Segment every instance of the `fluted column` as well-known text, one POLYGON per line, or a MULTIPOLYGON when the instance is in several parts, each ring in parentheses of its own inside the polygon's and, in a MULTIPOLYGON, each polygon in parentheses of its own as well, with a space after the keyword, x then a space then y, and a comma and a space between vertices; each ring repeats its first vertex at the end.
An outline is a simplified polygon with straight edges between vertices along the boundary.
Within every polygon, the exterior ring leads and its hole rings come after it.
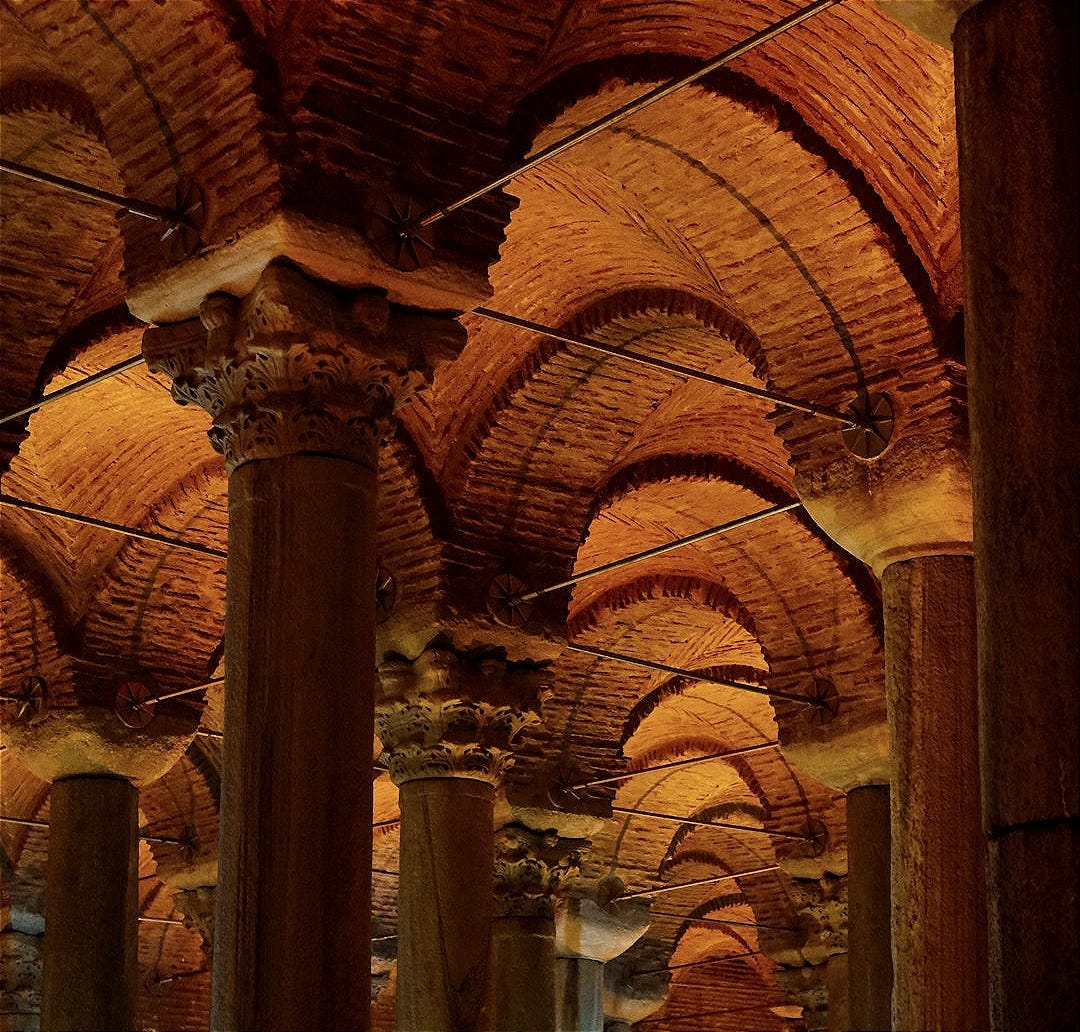
POLYGON ((605 964, 630 948, 648 929, 650 920, 648 904, 635 901, 615 902, 606 909, 601 907, 591 898, 574 895, 559 900, 556 909, 556 1032, 603 1032, 604 1020, 603 997, 603 976, 605 964))
POLYGON ((556 1032, 554 896, 580 867, 581 851, 588 846, 587 840, 562 838, 556 831, 536 831, 515 822, 500 829, 495 838, 495 916, 492 933, 492 981, 494 1032, 556 1032))
POLYGON ((226 608, 226 714, 214 959, 212 1025, 218 1029, 365 1029, 369 1025, 371 769, 367 746, 374 734, 375 518, 378 442, 395 407, 426 380, 432 360, 460 348, 464 331, 451 320, 394 310, 380 294, 343 295, 314 284, 288 266, 271 265, 243 301, 219 294, 206 299, 199 320, 146 331, 143 351, 151 368, 170 375, 176 400, 196 403, 212 414, 211 442, 223 453, 229 476, 229 551, 226 608))
POLYGON ((541 664, 508 663, 498 651, 460 655, 445 644, 427 648, 415 661, 393 660, 380 665, 377 727, 392 779, 399 787, 401 822, 398 928, 396 1027, 403 1032, 450 1032, 488 1027, 487 1000, 492 913, 493 821, 495 790, 512 759, 510 742, 520 730, 534 721, 551 675, 541 664))
POLYGON ((1078 250, 1080 139, 1080 7, 1069 0, 982 0, 961 17, 954 36, 965 306, 965 346, 970 378, 983 805, 988 852, 992 1026, 1013 1031, 1076 1027, 1080 1022, 1080 714, 1078 604, 1080 481, 1077 476, 1080 308, 1080 254, 1078 250))

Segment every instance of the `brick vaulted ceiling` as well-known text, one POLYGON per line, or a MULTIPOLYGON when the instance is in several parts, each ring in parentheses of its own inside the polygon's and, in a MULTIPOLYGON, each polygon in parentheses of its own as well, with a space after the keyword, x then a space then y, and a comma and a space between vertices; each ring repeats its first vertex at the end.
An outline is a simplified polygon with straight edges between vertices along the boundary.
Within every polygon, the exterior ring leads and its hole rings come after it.
MULTIPOLYGON (((438 259, 489 307, 821 404, 844 406, 861 386, 891 393, 900 434, 949 437, 960 424, 963 368, 955 339, 960 287, 951 55, 890 20, 871 0, 848 0, 721 71, 529 173, 439 225, 438 259)), ((791 0, 336 0, 4 0, 1 97, 4 158, 165 205, 182 173, 205 190, 210 248, 257 233, 280 210, 358 234, 372 199, 389 188, 444 204, 543 146, 796 9, 791 0)), ((509 569, 536 586, 786 500, 845 452, 834 425, 463 313, 467 346, 405 410, 395 438, 382 450, 379 558, 398 581, 398 601, 379 648, 415 654, 438 629, 468 647, 483 634, 456 614, 476 609, 493 574, 509 569)), ((515 793, 536 770, 589 778, 772 741, 828 747, 881 725, 884 710, 880 603, 874 578, 802 516, 793 513, 591 579, 546 601, 527 645, 555 661, 555 691, 519 765, 515 793), (819 728, 795 705, 566 651, 568 640, 796 693, 827 677, 844 700, 836 722, 819 728)), ((641 1029, 818 1028, 822 963, 842 946, 842 921, 829 916, 847 865, 842 797, 778 749, 627 779, 595 794, 620 806, 803 832, 812 818, 828 826, 829 848, 818 858, 758 836, 621 815, 595 834, 582 879, 618 874, 630 890, 780 864, 776 871, 663 896, 669 910, 797 929, 788 933, 656 917, 646 939, 662 967, 749 953, 719 966, 675 967, 666 1005, 641 1029)), ((146 670, 166 690, 199 684, 219 673, 224 622, 224 560, 9 508, 3 509, 3 690, 14 691, 33 674, 56 686, 54 704, 99 699, 116 667, 146 670)), ((2 429, 5 494, 226 550, 226 474, 206 439, 206 414, 173 404, 166 380, 139 367, 2 429)), ((138 353, 143 325, 126 302, 167 266, 148 225, 103 206, 3 176, 2 412, 138 353)), ((196 839, 195 860, 169 845, 142 846, 142 913, 176 917, 162 872, 213 861, 221 742, 201 736, 169 776, 141 790, 142 819, 155 835, 196 839)), ((140 1027, 205 1029, 209 988, 196 932, 177 924, 141 924, 140 1027)), ((45 831, 4 824, 2 862, 17 926, 32 929, 40 909, 45 831)), ((4 814, 48 819, 48 790, 1 752, 4 814)), ((375 950, 376 1024, 391 1020, 392 948, 375 950)), ((394 932, 395 882, 375 876, 376 936, 394 932)), ((398 838, 392 826, 377 833, 373 866, 394 870, 398 838)), ((384 774, 375 784, 376 822, 396 816, 396 791, 384 774)), ((222 687, 206 690, 201 726, 221 730, 222 687)), ((197 696, 171 704, 181 716, 199 704, 197 696)))

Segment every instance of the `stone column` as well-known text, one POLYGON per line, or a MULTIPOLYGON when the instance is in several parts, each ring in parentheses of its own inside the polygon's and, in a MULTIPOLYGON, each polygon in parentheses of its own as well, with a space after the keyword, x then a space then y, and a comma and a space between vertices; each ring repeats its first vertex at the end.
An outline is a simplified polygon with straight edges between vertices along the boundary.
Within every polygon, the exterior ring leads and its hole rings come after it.
POLYGON ((650 919, 648 904, 633 901, 615 902, 606 910, 588 897, 572 896, 559 901, 556 907, 556 1032, 604 1032, 603 979, 604 965, 630 948, 648 930, 650 919))
POLYGON ((138 792, 128 780, 116 777, 84 776, 63 778, 54 782, 50 798, 50 820, 45 897, 46 929, 43 964, 42 1029, 47 1030, 133 1029, 137 968, 137 876, 138 792))
POLYGON ((1019 1030, 1080 1026, 1080 690, 1078 686, 1078 541, 1080 425, 1075 414, 1080 388, 1077 342, 1080 332, 1080 258, 1077 245, 1080 149, 1078 5, 1034 0, 983 0, 961 17, 954 36, 965 301, 965 342, 970 388, 983 803, 988 853, 992 1027, 1019 1030))
POLYGON ((169 374, 177 401, 197 403, 213 415, 212 442, 224 455, 229 477, 229 554, 227 587, 226 714, 214 959, 212 1025, 224 1029, 366 1029, 369 1023, 371 800, 371 762, 366 744, 374 735, 374 532, 378 442, 396 405, 423 382, 431 361, 460 347, 464 331, 451 320, 394 311, 380 294, 347 297, 316 285, 285 265, 270 265, 243 302, 221 294, 206 299, 199 320, 147 330, 143 349, 149 368, 169 374))
POLYGON ((873 1032, 890 1027, 891 1018, 892 970, 891 934, 891 836, 890 793, 888 785, 865 785, 847 792, 847 833, 848 855, 847 895, 848 905, 848 951, 847 955, 849 1027, 852 1032, 873 1032))
POLYGON ((397 971, 396 1026, 402 1032, 447 1032, 488 1027, 487 1000, 492 912, 494 794, 511 759, 510 742, 523 727, 538 720, 539 706, 552 674, 536 663, 508 663, 498 651, 460 655, 444 644, 427 648, 414 662, 388 661, 379 666, 378 732, 393 781, 398 785, 401 820, 397 971))
POLYGON ((492 970, 493 1026, 496 1032, 556 1032, 554 895, 572 874, 580 868, 581 852, 588 840, 562 838, 555 831, 539 832, 516 823, 502 827, 495 837, 495 917, 492 929, 492 970))
POLYGON ((984 852, 979 811, 971 803, 979 797, 973 560, 966 556, 930 556, 889 565, 883 576, 888 708, 896 776, 891 790, 892 828, 892 875, 893 1023, 898 1030, 985 1030, 988 1026, 986 957, 984 852))
MULTIPOLYGON (((137 892, 138 786, 158 779, 175 764, 194 735, 199 717, 183 703, 162 703, 161 711, 143 710, 149 721, 137 729, 124 725, 110 706, 82 703, 75 683, 36 678, 43 686, 39 708, 25 711, 5 724, 5 738, 20 763, 38 778, 51 782, 45 897, 45 922, 40 1023, 45 1032, 133 1029, 137 980, 137 892)), ((100 678, 94 686, 97 697, 107 693, 109 685, 100 678)), ((111 686, 131 688, 138 679, 133 676, 111 686)), ((152 695, 147 684, 139 684, 139 694, 152 695)))
POLYGON ((883 585, 885 673, 891 764, 892 1023, 897 1030, 985 1030, 989 1025, 986 971, 985 883, 978 762, 975 612, 971 530, 971 500, 966 441, 959 409, 952 427, 914 429, 903 398, 897 398, 895 437, 879 458, 869 461, 839 454, 828 468, 800 480, 800 491, 813 518, 832 538, 871 566, 883 585))
POLYGON ((603 985, 604 1032, 630 1032, 635 1024, 655 1014, 665 1005, 670 985, 671 972, 664 969, 670 959, 670 948, 654 940, 642 939, 630 950, 605 965, 603 985))

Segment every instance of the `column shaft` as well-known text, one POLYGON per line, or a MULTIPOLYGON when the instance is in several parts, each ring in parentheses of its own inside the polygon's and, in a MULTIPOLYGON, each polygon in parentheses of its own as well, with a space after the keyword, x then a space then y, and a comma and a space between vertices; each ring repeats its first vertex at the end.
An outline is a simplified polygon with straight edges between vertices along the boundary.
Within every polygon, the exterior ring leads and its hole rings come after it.
POLYGON ((555 961, 556 1015, 556 1032, 603 1032, 604 1021, 603 1004, 603 963, 599 960, 577 957, 557 957, 555 961))
POLYGON ((460 1029, 477 1030, 488 1027, 485 1012, 492 915, 493 823, 494 787, 487 782, 463 778, 430 778, 407 781, 400 786, 401 829, 396 1026, 399 1032, 455 1032, 460 1029))
POLYGON ((553 917, 508 915, 495 918, 492 931, 493 1011, 495 1032, 555 1032, 555 930, 553 917))
POLYGON ((1078 689, 1078 539, 1080 426, 1075 415, 1080 383, 1077 343, 1080 332, 1080 255, 1078 251, 1080 146, 1078 4, 1043 0, 983 0, 961 18, 954 36, 965 292, 965 336, 971 417, 984 823, 988 838, 992 1027, 1018 1030, 1078 1027, 1080 1020, 1080 693, 1078 689))
POLYGON ((891 843, 890 793, 888 785, 869 785, 852 789, 847 796, 848 880, 848 952, 847 956, 850 1029, 854 1032, 877 1032, 890 1027, 892 980, 890 859, 891 843))
POLYGON ((131 783, 121 778, 88 776, 59 779, 52 786, 45 897, 46 919, 43 968, 42 1027, 46 1032, 134 1029, 134 1006, 137 972, 137 827, 138 793, 131 783))
POLYGON ((894 776, 892 787, 893 1027, 899 1030, 985 1030, 989 1025, 986 968, 985 878, 979 790, 973 560, 963 556, 928 556, 889 565, 883 576, 887 693, 894 776))
POLYGON ((374 541, 375 471, 356 462, 320 455, 299 454, 244 463, 229 476, 230 523, 227 598, 227 687, 219 878, 216 909, 212 1022, 214 1028, 254 1030, 366 1029, 369 1025, 371 798, 370 744, 374 734, 374 541))

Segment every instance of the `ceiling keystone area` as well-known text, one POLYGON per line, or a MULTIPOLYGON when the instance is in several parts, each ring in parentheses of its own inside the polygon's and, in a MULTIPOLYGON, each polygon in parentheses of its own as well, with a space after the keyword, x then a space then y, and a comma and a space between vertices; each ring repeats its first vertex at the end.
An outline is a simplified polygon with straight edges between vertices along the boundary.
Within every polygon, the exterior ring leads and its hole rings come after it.
MULTIPOLYGON (((512 571, 533 589, 792 499, 838 467, 860 474, 834 423, 477 316, 477 306, 839 410, 864 389, 891 395, 897 428, 877 470, 930 461, 965 419, 952 324, 961 302, 951 55, 866 0, 848 0, 439 222, 434 259, 413 274, 382 267, 364 243, 365 212, 390 189, 436 207, 463 195, 518 161, 795 10, 790 0, 557 3, 199 0, 123 4, 21 0, 3 5, 3 158, 165 207, 186 174, 205 194, 204 250, 189 263, 171 261, 154 224, 8 174, 2 178, 2 413, 139 353, 145 317, 174 321, 194 315, 200 283, 243 285, 270 253, 305 254, 304 269, 348 288, 385 287, 391 300, 460 311, 468 342, 406 407, 380 458, 379 563, 395 580, 394 608, 379 630, 379 649, 414 656, 440 630, 462 647, 493 640, 555 666, 543 724, 527 730, 509 796, 524 805, 529 781, 636 775, 577 793, 624 809, 695 818, 694 825, 619 812, 593 835, 580 883, 618 874, 629 892, 734 875, 662 895, 653 920, 642 956, 672 967, 666 1003, 640 1029, 818 1028, 827 958, 843 951, 844 810, 841 796, 858 766, 885 756, 880 599, 875 580, 798 509, 599 575, 537 601, 534 620, 516 639, 483 616, 483 595, 495 574, 512 571), (568 650, 568 641, 798 696, 829 680, 842 700, 832 723, 814 722, 800 704, 568 650), (827 828, 827 845, 704 825, 712 821, 802 836, 815 820, 827 828), (654 771, 658 765, 779 741, 785 746, 654 771)), ((204 684, 221 675, 227 538, 226 471, 207 441, 205 412, 173 404, 167 379, 140 366, 2 427, 4 495, 208 547, 197 553, 28 510, 3 507, 3 692, 44 677, 52 707, 104 705, 116 666, 145 674, 165 693, 204 684)), ((214 865, 224 688, 218 684, 161 706, 168 720, 200 719, 203 731, 166 776, 141 787, 141 820, 151 837, 196 842, 141 844, 139 1027, 206 1028, 209 987, 196 916, 214 865)), ((0 827, 15 949, 31 962, 38 945, 47 829, 7 823, 0 827)), ((396 921, 397 793, 385 772, 375 781, 374 879, 375 937, 392 936, 396 921)), ((48 822, 49 787, 2 751, 3 814, 48 822)), ((379 941, 372 967, 376 1027, 391 1027, 393 940, 379 941)), ((18 999, 34 1000, 31 973, 18 999)))

